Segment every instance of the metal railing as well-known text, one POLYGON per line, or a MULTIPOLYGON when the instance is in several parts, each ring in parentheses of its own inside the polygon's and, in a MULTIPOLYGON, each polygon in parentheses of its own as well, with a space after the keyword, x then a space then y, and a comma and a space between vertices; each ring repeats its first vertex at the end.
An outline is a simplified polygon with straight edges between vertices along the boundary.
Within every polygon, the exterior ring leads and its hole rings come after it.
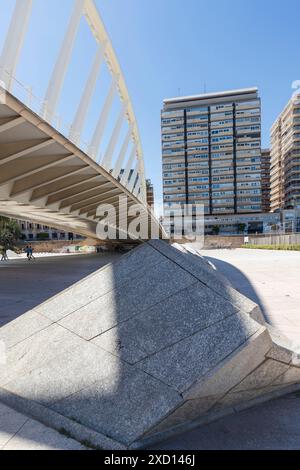
POLYGON ((96 150, 92 148, 90 144, 83 140, 81 136, 75 133, 72 125, 65 123, 60 114, 56 113, 51 113, 48 108, 47 102, 33 94, 32 87, 26 85, 11 74, 0 65, 0 74, 1 78, 0 85, 3 89, 11 93, 33 112, 54 128, 66 138, 91 158, 95 160, 96 158, 96 150))

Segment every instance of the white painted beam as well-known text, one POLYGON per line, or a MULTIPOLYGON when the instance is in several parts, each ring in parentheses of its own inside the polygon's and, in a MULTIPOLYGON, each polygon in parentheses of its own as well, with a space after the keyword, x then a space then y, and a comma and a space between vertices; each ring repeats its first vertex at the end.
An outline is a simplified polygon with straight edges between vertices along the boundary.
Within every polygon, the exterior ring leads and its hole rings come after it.
POLYGON ((91 177, 79 182, 73 183, 63 188, 62 188, 48 192, 41 196, 35 197, 31 196, 31 201, 35 201, 38 200, 43 197, 49 197, 58 194, 62 192, 79 186, 87 182, 89 182, 99 177, 100 176, 98 173, 97 175, 91 176, 91 177))
POLYGON ((107 122, 108 117, 116 91, 116 84, 114 79, 111 84, 110 89, 107 96, 101 113, 92 139, 91 145, 89 150, 92 157, 97 160, 98 153, 107 122))
POLYGON ((132 150, 128 161, 124 172, 120 181, 123 186, 127 187, 128 185, 128 181, 130 173, 131 168, 132 169, 134 162, 136 158, 136 146, 134 146, 132 150))
POLYGON ((34 145, 29 148, 23 150, 4 158, 0 160, 0 164, 2 165, 6 163, 8 163, 17 159, 25 156, 31 153, 33 153, 46 147, 53 144, 55 142, 51 139, 49 139, 44 142, 34 145))
POLYGON ((25 36, 27 30, 32 8, 32 0, 21 0, 23 1, 16 0, 16 4, 2 52, 0 62, 2 68, 0 74, 0 78, 4 83, 8 91, 11 91, 13 84, 12 76, 15 76, 16 71, 25 36))
POLYGON ((88 169, 88 166, 86 166, 81 168, 54 178, 49 178, 49 180, 45 182, 41 183, 34 184, 27 188, 22 189, 24 190, 16 191, 12 190, 11 195, 11 197, 18 196, 30 191, 35 190, 39 188, 49 184, 49 183, 53 183, 64 179, 74 175, 82 172, 88 169))
POLYGON ((81 99, 72 127, 70 138, 75 140, 77 143, 80 142, 80 138, 83 130, 87 115, 96 86, 97 81, 104 58, 103 51, 104 53, 104 46, 100 46, 97 50, 95 58, 83 93, 81 99))
POLYGON ((133 126, 133 134, 137 149, 136 153, 140 163, 140 172, 142 180, 142 185, 145 186, 145 181, 143 155, 138 128, 130 98, 122 72, 112 45, 110 41, 104 25, 96 6, 94 0, 86 0, 85 9, 85 15, 91 30, 98 42, 102 42, 107 41, 106 56, 109 67, 114 76, 119 76, 118 87, 120 96, 123 101, 128 103, 128 114, 129 124, 133 126))
POLYGON ((133 191, 133 195, 137 197, 141 188, 140 177, 139 175, 139 180, 138 178, 136 186, 133 191))
POLYGON ((25 121, 26 120, 22 117, 19 117, 11 119, 10 120, 0 125, 0 133, 2 133, 12 129, 17 126, 24 123, 25 121))
POLYGON ((87 198, 83 198, 83 199, 77 202, 70 204, 71 210, 78 210, 82 208, 82 207, 86 207, 87 205, 91 206, 93 204, 97 204, 98 201, 103 199, 103 197, 107 197, 110 196, 114 198, 120 194, 120 190, 117 188, 115 188, 108 191, 102 193, 100 192, 96 195, 87 198))
POLYGON ((116 207, 117 207, 119 200, 119 195, 117 194, 115 195, 110 197, 106 197, 102 198, 102 197, 97 201, 91 204, 84 206, 80 209, 79 208, 80 214, 80 215, 89 213, 90 212, 96 210, 99 205, 106 204, 116 205, 116 207))
POLYGON ((108 146, 101 164, 107 171, 111 171, 112 169, 112 160, 113 156, 117 143, 121 130, 124 120, 126 109, 126 107, 122 105, 122 107, 117 120, 108 146))
POLYGON ((123 144, 118 158, 114 170, 113 168, 113 173, 112 173, 115 178, 118 178, 122 169, 122 165, 123 165, 126 153, 127 152, 130 141, 130 140, 132 133, 132 127, 130 127, 126 136, 123 144))
POLYGON ((127 188, 130 192, 134 192, 133 191, 135 185, 135 182, 137 178, 139 165, 137 163, 132 175, 127 186, 127 188))
POLYGON ((85 0, 74 0, 74 7, 58 58, 53 71, 48 87, 45 98, 45 104, 44 115, 46 120, 52 120, 53 115, 54 115, 59 101, 65 78, 71 58, 76 37, 82 15, 83 16, 85 0))
MULTIPOLYGON (((15 176, 9 177, 5 180, 1 181, 1 185, 6 184, 10 182, 15 182, 24 178, 33 176, 34 175, 44 170, 48 169, 71 160, 76 156, 73 154, 62 158, 54 162, 43 164, 37 168, 28 171, 23 172, 22 175, 15 176)), ((42 162, 42 157, 41 160, 42 162)))
MULTIPOLYGON (((101 182, 103 183, 98 183, 97 185, 81 191, 75 192, 77 193, 70 196, 63 196, 62 200, 60 197, 61 203, 61 208, 68 207, 75 204, 79 201, 74 201, 72 200, 75 199, 82 196, 83 195, 92 191, 94 191, 97 189, 101 194, 101 191, 107 187, 107 188, 111 188, 111 183, 105 183, 101 182), (72 202, 69 204, 70 199, 72 202)), ((59 191, 63 193, 64 190, 59 191)))

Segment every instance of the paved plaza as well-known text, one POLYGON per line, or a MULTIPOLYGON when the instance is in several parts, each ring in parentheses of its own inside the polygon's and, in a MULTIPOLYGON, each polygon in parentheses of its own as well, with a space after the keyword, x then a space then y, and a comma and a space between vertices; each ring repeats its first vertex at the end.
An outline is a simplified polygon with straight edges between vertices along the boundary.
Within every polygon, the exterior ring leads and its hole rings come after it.
POLYGON ((0 403, 0 450, 12 451, 25 450, 85 450, 86 448, 82 445, 74 440, 67 437, 20 413, 0 403))
POLYGON ((300 342, 300 252, 293 251, 252 250, 242 249, 237 249, 233 250, 216 250, 204 251, 203 255, 216 266, 217 269, 228 278, 233 287, 258 304, 261 308, 267 322, 276 327, 295 342, 300 342))
POLYGON ((121 255, 117 253, 105 253, 98 255, 85 255, 49 257, 37 258, 35 262, 29 262, 25 259, 12 260, 8 262, 0 262, 0 294, 1 298, 0 309, 0 327, 6 324, 77 282, 109 263, 118 259, 121 255))
POLYGON ((166 450, 300 450, 300 394, 298 392, 257 406, 247 410, 227 416, 219 420, 168 440, 153 447, 153 449, 166 450))
MULTIPOLYGON (((300 338, 299 301, 300 296, 297 282, 300 278, 300 252, 287 252, 240 250, 210 250, 203 253, 230 281, 234 287, 260 305, 268 322, 282 331, 296 342, 300 338)), ((299 392, 295 393, 229 416, 210 424, 172 438, 154 447, 162 449, 300 449, 300 399, 299 392)), ((0 326, 3 326, 71 285, 109 263, 118 259, 120 254, 109 254, 69 257, 47 258, 40 259, 31 264, 24 260, 12 261, 6 264, 0 264, 0 284, 2 304, 0 310, 0 326)), ((17 448, 30 449, 74 449, 83 448, 77 443, 2 404, 0 411, 2 425, 0 435, 0 448, 5 449, 17 448)))
MULTIPOLYGON (((267 322, 280 329, 283 333, 296 342, 300 342, 300 253, 291 251, 278 251, 238 249, 234 250, 211 250, 201 252, 231 282, 236 289, 260 305, 267 322)), ((179 436, 158 445, 156 449, 252 449, 300 449, 300 393, 295 393, 288 396, 279 398, 234 415, 223 418, 215 422, 179 436)))

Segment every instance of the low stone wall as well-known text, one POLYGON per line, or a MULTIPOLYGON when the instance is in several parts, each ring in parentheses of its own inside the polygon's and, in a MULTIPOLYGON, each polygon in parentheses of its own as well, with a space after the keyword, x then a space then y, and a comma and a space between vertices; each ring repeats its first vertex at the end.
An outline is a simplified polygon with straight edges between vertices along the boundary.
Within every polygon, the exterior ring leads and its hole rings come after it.
POLYGON ((268 235, 257 237, 249 237, 249 243, 255 245, 291 245, 300 244, 300 234, 291 234, 289 235, 268 235))
POLYGON ((50 241, 44 240, 46 241, 39 241, 25 242, 22 244, 22 248, 24 248, 28 245, 31 245, 33 248, 35 253, 57 253, 61 252, 62 249, 67 246, 80 246, 80 245, 82 241, 81 240, 75 241, 50 241))
POLYGON ((205 236, 205 243, 204 248, 207 249, 230 248, 240 248, 244 243, 244 236, 205 236))
POLYGON ((34 249, 34 253, 60 253, 64 247, 69 247, 80 246, 78 247, 87 246, 95 246, 104 245, 104 243, 100 241, 88 238, 90 239, 78 240, 72 240, 74 241, 66 240, 56 241, 52 240, 36 241, 30 241, 32 242, 27 241, 22 244, 23 249, 28 245, 31 245, 34 249))

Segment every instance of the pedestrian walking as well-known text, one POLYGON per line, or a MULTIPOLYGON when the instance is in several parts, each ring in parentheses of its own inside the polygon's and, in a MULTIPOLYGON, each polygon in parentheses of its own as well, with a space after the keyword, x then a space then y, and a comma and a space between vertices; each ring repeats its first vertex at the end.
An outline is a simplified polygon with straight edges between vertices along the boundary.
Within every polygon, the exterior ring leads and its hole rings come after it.
POLYGON ((1 250, 1 252, 2 256, 1 261, 8 261, 7 251, 5 247, 4 246, 1 250))
POLYGON ((35 260, 35 258, 33 254, 33 252, 34 250, 32 246, 29 246, 29 261, 34 260, 35 260))

